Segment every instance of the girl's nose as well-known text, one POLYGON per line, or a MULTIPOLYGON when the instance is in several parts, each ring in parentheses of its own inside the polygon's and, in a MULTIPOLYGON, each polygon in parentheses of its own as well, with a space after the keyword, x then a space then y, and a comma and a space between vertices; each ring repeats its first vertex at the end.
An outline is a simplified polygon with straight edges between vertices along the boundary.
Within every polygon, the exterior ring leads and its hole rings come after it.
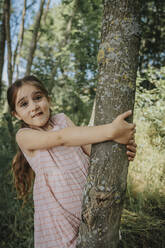
POLYGON ((39 108, 38 103, 37 103, 33 101, 32 101, 30 105, 30 109, 33 113, 34 112, 39 108))

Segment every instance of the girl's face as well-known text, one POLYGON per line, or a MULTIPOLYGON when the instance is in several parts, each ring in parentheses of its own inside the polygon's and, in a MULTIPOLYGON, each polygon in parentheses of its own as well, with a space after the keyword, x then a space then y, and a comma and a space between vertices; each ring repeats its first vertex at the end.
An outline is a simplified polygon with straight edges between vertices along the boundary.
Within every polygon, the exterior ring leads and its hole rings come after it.
POLYGON ((16 118, 23 121, 31 127, 43 127, 48 123, 50 116, 50 103, 49 101, 43 93, 43 92, 36 87, 32 85, 25 84, 18 90, 15 103, 15 110, 14 114, 16 118))

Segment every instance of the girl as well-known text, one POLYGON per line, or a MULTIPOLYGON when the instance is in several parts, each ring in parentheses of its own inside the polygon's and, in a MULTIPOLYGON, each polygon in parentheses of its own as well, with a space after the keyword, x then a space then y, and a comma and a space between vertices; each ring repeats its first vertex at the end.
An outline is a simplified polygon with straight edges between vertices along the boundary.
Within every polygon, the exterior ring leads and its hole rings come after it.
POLYGON ((51 117, 50 108, 50 99, 46 90, 38 79, 33 76, 27 76, 16 81, 8 90, 7 95, 10 108, 13 115, 22 122, 22 128, 16 133, 16 140, 20 149, 13 161, 13 168, 15 179, 15 184, 19 194, 23 198, 28 194, 33 180, 32 169, 35 174, 35 178, 33 192, 34 206, 35 212, 34 217, 35 239, 35 248, 71 248, 76 247, 76 241, 81 215, 81 206, 83 187, 86 181, 87 172, 89 163, 87 155, 90 155, 91 144, 108 140, 112 140, 122 144, 127 144, 128 151, 127 152, 129 160, 133 160, 136 152, 136 145, 134 141, 135 124, 127 123, 124 119, 131 115, 131 111, 126 112, 118 116, 112 123, 93 127, 76 127, 67 116, 62 113, 51 117))

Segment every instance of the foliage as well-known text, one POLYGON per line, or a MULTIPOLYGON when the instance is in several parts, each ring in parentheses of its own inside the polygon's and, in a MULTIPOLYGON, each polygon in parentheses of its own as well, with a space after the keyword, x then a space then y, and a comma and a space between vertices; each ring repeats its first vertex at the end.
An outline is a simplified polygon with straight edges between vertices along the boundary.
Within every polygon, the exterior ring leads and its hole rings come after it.
POLYGON ((149 64, 155 67, 160 68, 165 62, 164 49, 165 51, 165 45, 164 41, 165 37, 165 1, 163 0, 146 0, 142 2, 141 24, 142 29, 142 33, 141 37, 142 37, 140 49, 140 68, 147 68, 149 64))
POLYGON ((7 157, 5 153, 3 157, 1 153, 1 159, 0 164, 1 162, 0 175, 1 184, 0 191, 1 196, 0 207, 0 217, 1 225, 0 229, 1 235, 0 247, 3 248, 9 247, 10 248, 16 247, 23 248, 27 247, 32 248, 33 246, 33 213, 32 200, 22 209, 22 203, 18 201, 15 190, 13 188, 13 183, 12 176, 10 170, 12 156, 11 155, 7 157))
MULTIPOLYGON (((137 82, 136 106, 136 108, 141 110, 140 117, 142 121, 148 121, 150 125, 150 128, 148 132, 151 144, 155 146, 159 146, 162 150, 163 149, 165 148, 165 114, 164 116, 165 110, 165 104, 164 106, 165 98, 165 67, 161 67, 160 69, 155 69, 151 67, 147 70, 143 70, 143 77, 139 78, 137 82)), ((138 111, 137 114, 138 116, 138 111)))
POLYGON ((9 247, 10 248, 16 247, 23 248, 27 247, 32 248, 33 246, 33 214, 32 201, 22 209, 22 203, 17 199, 15 191, 13 187, 13 181, 11 171, 11 162, 14 154, 13 153, 10 141, 10 138, 5 120, 1 119, 1 123, 0 133, 1 137, 0 146, 0 180, 1 184, 0 191, 1 198, 0 203, 0 219, 1 225, 0 229, 1 235, 0 247, 3 248, 9 247))

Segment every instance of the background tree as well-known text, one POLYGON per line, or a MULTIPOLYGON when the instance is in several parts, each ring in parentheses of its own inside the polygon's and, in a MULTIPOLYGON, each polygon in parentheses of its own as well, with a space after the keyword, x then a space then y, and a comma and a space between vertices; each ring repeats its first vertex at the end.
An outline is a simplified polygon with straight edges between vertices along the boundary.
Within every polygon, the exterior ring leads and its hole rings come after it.
POLYGON ((13 66, 13 72, 15 68, 15 64, 16 66, 16 78, 20 77, 19 76, 19 62, 21 54, 22 47, 23 43, 24 35, 24 26, 26 11, 27 6, 27 2, 28 1, 24 0, 24 5, 22 11, 22 18, 21 22, 20 29, 18 36, 17 42, 14 53, 13 66))
POLYGON ((34 25, 33 33, 31 42, 29 47, 29 51, 27 60, 26 71, 26 75, 29 75, 31 70, 32 63, 35 51, 37 43, 37 38, 40 26, 40 23, 43 12, 44 4, 45 4, 45 0, 41 0, 40 5, 40 7, 38 13, 37 13, 34 25))
MULTIPOLYGON (((114 1, 104 1, 104 11, 101 42, 98 55, 99 71, 99 79, 96 97, 96 105, 95 124, 97 125, 112 122, 115 117, 125 111, 131 109, 133 110, 135 93, 136 76, 138 65, 138 58, 140 35, 139 25, 140 15, 140 6, 139 1, 125 1, 118 0, 114 1)), ((125 146, 117 144, 113 142, 105 142, 105 143, 94 145, 92 150, 91 163, 89 170, 83 203, 82 218, 78 243, 77 247, 85 248, 87 247, 94 248, 98 247, 117 248, 119 240, 119 229, 121 216, 127 181, 128 163, 125 146)))
POLYGON ((8 64, 8 80, 10 86, 12 83, 12 78, 13 74, 12 67, 12 53, 11 42, 10 25, 10 13, 11 7, 10 3, 11 4, 10 0, 5 0, 4 8, 5 12, 5 28, 6 36, 7 46, 7 50, 8 60, 7 58, 8 64))
POLYGON ((1 46, 0 53, 0 97, 1 99, 2 89, 2 77, 4 62, 5 45, 6 36, 5 33, 5 17, 4 4, 4 0, 0 2, 0 42, 1 46))

